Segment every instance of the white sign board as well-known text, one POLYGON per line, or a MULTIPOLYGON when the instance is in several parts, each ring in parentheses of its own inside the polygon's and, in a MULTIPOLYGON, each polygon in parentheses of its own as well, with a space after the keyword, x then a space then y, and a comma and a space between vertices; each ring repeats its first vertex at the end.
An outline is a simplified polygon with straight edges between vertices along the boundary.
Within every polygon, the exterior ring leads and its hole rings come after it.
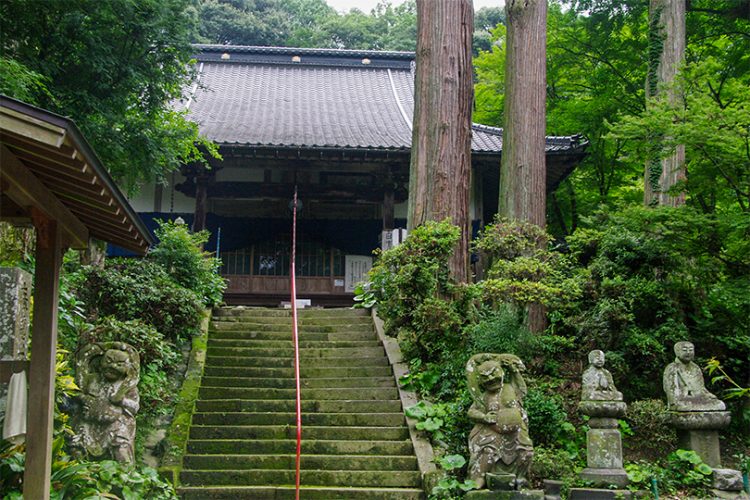
POLYGON ((349 293, 353 293, 358 283, 367 279, 367 274, 372 266, 372 257, 368 256, 352 255, 345 255, 345 291, 349 293))
POLYGON ((406 229, 400 228, 395 229, 382 231, 381 238, 381 248, 383 251, 388 250, 399 245, 406 239, 407 233, 406 229))

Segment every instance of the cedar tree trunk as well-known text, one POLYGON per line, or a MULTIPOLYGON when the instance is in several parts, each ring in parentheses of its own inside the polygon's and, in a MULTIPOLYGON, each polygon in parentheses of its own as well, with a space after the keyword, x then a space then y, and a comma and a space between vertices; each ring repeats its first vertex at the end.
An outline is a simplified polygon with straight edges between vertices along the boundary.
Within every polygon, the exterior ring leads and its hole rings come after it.
POLYGON ((473 96, 472 65, 471 53, 473 30, 473 8, 471 0, 417 0, 418 32, 416 57, 415 102, 410 170, 408 214, 408 230, 430 220, 443 220, 447 218, 461 228, 461 239, 450 263, 451 275, 459 282, 466 282, 469 277, 468 247, 469 243, 469 203, 471 160, 471 108, 473 96))
MULTIPOLYGON (((547 0, 506 0, 507 38, 505 77, 506 84, 503 141, 499 193, 499 214, 511 219, 531 222, 542 227, 546 227, 546 174, 545 153, 546 97, 546 32, 547 0)), ((533 303, 528 309, 528 326, 532 332, 542 332, 546 325, 544 307, 533 303)))
MULTIPOLYGON (((653 97, 659 94, 663 85, 673 83, 676 75, 684 61, 686 38, 685 13, 685 0, 650 0, 649 17, 649 69, 647 77, 646 91, 647 97, 653 97)), ((645 169, 645 181, 644 202, 646 206, 658 205, 677 206, 685 204, 685 193, 674 195, 666 193, 677 183, 685 179, 685 145, 678 145, 673 155, 658 161, 648 162, 645 169)), ((674 103, 679 97, 675 91, 669 91, 668 99, 674 103)))

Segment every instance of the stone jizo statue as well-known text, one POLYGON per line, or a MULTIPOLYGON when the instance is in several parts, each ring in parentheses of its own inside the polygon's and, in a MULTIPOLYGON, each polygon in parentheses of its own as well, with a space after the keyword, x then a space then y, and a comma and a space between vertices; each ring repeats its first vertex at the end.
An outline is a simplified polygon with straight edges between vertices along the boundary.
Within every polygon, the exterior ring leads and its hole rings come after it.
POLYGON ((699 366, 693 360, 695 355, 694 346, 691 342, 684 341, 675 343, 674 350, 677 359, 667 366, 663 375, 663 386, 667 396, 669 410, 678 411, 701 412, 708 411, 725 411, 725 404, 706 389, 702 372, 699 366))
POLYGON ((138 353, 131 345, 120 342, 91 343, 78 350, 76 362, 76 382, 81 390, 81 413, 75 417, 75 434, 71 444, 77 456, 93 459, 111 459, 121 462, 134 463, 135 416, 139 408, 139 395, 137 387, 139 380, 140 361, 138 353))
POLYGON ((469 441, 470 460, 469 465, 469 478, 477 482, 481 489, 489 482, 504 483, 496 488, 491 484, 491 489, 519 489, 524 484, 533 456, 533 445, 528 433, 528 418, 523 406, 523 400, 527 391, 522 374, 525 369, 523 362, 517 357, 511 354, 493 354, 486 353, 473 356, 467 364, 466 370, 468 385, 474 401, 468 412, 468 417, 476 423, 470 434, 469 441))
POLYGON ((588 354, 589 366, 584 372, 582 380, 582 395, 581 399, 584 401, 622 401, 623 397, 622 393, 617 391, 611 374, 608 370, 604 368, 605 360, 605 355, 603 351, 599 350, 593 350, 588 354))

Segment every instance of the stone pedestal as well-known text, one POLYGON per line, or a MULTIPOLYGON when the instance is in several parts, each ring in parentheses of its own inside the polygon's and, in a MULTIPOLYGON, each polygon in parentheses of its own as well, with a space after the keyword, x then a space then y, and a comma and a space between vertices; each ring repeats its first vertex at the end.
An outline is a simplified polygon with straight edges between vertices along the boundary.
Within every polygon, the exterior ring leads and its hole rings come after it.
POLYGON ((464 497, 469 500, 544 500, 544 490, 521 490, 517 491, 497 490, 476 490, 468 492, 464 497))
POLYGON ((570 488, 569 500, 619 500, 636 498, 636 494, 628 490, 613 490, 589 488, 570 488))
POLYGON ((704 412, 673 412, 670 416, 670 422, 678 430, 679 444, 680 448, 691 450, 697 453, 705 463, 713 468, 721 468, 721 462, 719 436, 719 431, 729 425, 731 418, 730 412, 724 411, 706 411, 704 412))
POLYGON ((591 482, 598 486, 609 486, 613 485, 623 487, 628 484, 627 474, 623 468, 622 449, 622 444, 617 417, 623 416, 627 407, 624 402, 602 401, 603 402, 585 401, 579 406, 582 412, 590 416, 589 424, 590 428, 587 434, 587 466, 580 474, 581 478, 591 482))

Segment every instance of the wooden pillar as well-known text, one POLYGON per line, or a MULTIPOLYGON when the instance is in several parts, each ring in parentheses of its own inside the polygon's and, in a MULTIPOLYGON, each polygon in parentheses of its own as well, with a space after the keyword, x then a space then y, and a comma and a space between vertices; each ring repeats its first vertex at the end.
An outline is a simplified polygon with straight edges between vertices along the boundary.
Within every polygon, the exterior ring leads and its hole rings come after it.
POLYGON ((206 176, 196 176, 195 183, 196 181, 196 196, 194 216, 193 226, 192 229, 194 233, 205 229, 206 225, 207 199, 207 188, 208 180, 206 176))
POLYGON ((394 218, 394 188, 392 182, 385 185, 382 209, 382 230, 393 230, 395 225, 394 218))
POLYGON ((34 220, 37 232, 32 341, 29 375, 29 391, 27 421, 27 450, 23 492, 24 498, 38 500, 49 500, 50 494, 51 456, 53 431, 58 300, 59 294, 58 288, 62 255, 61 233, 57 222, 37 213, 34 220))

